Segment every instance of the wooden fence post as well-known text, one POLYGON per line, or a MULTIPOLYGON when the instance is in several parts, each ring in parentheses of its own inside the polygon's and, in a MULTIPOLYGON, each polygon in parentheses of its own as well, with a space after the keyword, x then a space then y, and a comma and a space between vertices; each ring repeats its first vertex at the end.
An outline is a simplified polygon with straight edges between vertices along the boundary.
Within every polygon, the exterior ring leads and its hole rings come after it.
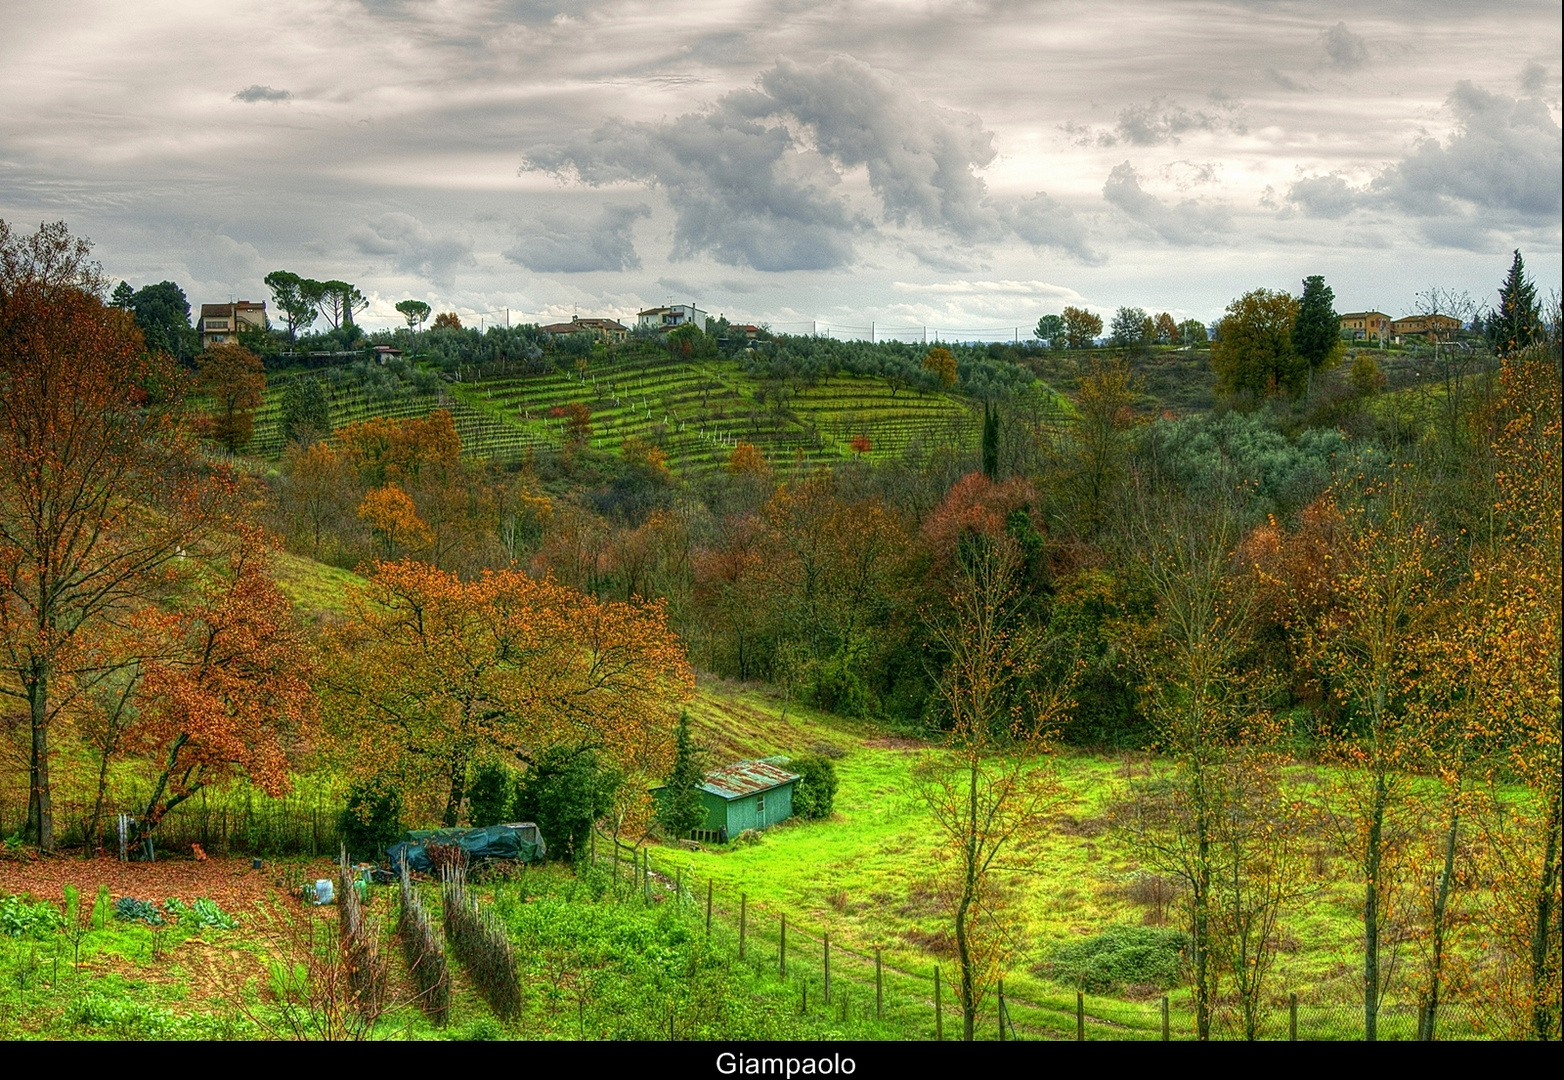
POLYGON ((1289 1041, 1297 1041, 1297 1008, 1298 998, 1296 992, 1289 993, 1289 1041))
POLYGON ((780 976, 785 979, 786 975, 786 915, 784 911, 781 915, 779 950, 779 966, 780 976))
POLYGON ((678 907, 682 908, 682 866, 676 868, 675 897, 678 907))
POLYGON ((747 909, 747 894, 741 892, 741 907, 739 925, 739 958, 744 960, 746 953, 746 931, 747 909))
POLYGON ((1078 990, 1077 995, 1077 1007, 1076 1011, 1077 1027, 1077 1041, 1084 1041, 1084 995, 1082 991, 1078 990))
POLYGON ((998 1021, 999 1025, 998 1034, 998 1041, 1002 1042, 1006 1041, 1005 1022, 1005 1012, 1003 980, 999 979, 997 983, 998 1009, 998 1021))
POLYGON ((936 965, 934 976, 935 1035, 936 1041, 943 1041, 940 968, 936 965))
POLYGON ((823 939, 824 1000, 829 1005, 831 998, 830 953, 830 940, 828 932, 823 939))
POLYGON ((706 935, 709 938, 711 932, 712 916, 713 880, 709 878, 706 902, 706 917, 705 921, 706 935))
POLYGON ((1161 1023, 1162 1041, 1170 1041, 1169 1003, 1169 999, 1167 995, 1163 995, 1161 999, 1161 1023))
POLYGON ((876 1020, 883 1020, 882 960, 880 947, 875 948, 875 976, 876 998, 876 1020))

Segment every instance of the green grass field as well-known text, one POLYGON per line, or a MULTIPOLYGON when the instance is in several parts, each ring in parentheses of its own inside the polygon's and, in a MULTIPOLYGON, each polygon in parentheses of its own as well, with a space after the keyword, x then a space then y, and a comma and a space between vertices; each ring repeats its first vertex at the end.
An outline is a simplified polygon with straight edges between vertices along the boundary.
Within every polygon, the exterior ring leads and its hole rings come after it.
MULTIPOLYGON (((780 914, 786 912, 794 934, 825 935, 866 955, 877 947, 897 970, 926 978, 935 963, 951 964, 951 928, 939 902, 935 874, 941 854, 931 818, 916 794, 912 765, 929 748, 863 724, 793 706, 785 710, 777 697, 747 688, 704 683, 689 711, 714 762, 775 754, 798 754, 824 743, 846 753, 836 763, 841 785, 832 817, 818 822, 794 821, 766 831, 753 846, 661 847, 652 860, 696 885, 710 878, 730 908, 739 892, 747 894, 760 930, 774 939, 780 914)), ((1033 871, 1000 876, 1017 921, 1019 948, 1005 980, 1017 1029, 1056 1036, 1074 1031, 1075 988, 1050 981, 1042 965, 1055 947, 1099 934, 1110 925, 1163 921, 1134 886, 1145 870, 1107 823, 1110 806, 1126 795, 1130 773, 1144 767, 1144 760, 1065 751, 1057 759, 1058 776, 1068 796, 1037 843, 1033 871)), ((1361 940, 1358 900, 1344 866, 1325 859, 1312 882, 1312 893, 1283 918, 1280 952, 1271 984, 1277 1003, 1271 1022, 1285 1024, 1285 996, 1293 991, 1322 1024, 1345 1030, 1362 1019, 1354 1011, 1361 990, 1356 943, 1361 940)), ((1157 989, 1128 986, 1115 997, 1088 997, 1088 1010, 1103 1037, 1150 1037, 1161 1028, 1157 989)), ((1191 1024, 1182 991, 1172 992, 1174 1023, 1191 1024)), ((1394 1001, 1392 1012, 1410 1015, 1415 1003, 1394 1001)))

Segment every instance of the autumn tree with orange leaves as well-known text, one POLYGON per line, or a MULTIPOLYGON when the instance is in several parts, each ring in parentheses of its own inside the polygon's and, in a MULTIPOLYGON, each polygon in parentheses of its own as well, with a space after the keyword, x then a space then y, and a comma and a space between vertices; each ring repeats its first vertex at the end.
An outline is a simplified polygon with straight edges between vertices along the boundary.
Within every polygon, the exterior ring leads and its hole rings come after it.
POLYGON ((1484 830, 1494 858, 1494 903, 1488 915, 1492 935, 1509 960, 1496 1004, 1503 1031, 1513 1037, 1557 1041, 1561 1031, 1561 969, 1564 963, 1564 897, 1561 893, 1561 863, 1564 859, 1564 757, 1561 753, 1564 708, 1561 704, 1561 639, 1564 635, 1561 527, 1564 478, 1561 474, 1560 363, 1557 352, 1539 345, 1507 357, 1501 377, 1503 422, 1495 445, 1499 466, 1497 511, 1505 525, 1489 569, 1502 588, 1501 616, 1514 644, 1501 652, 1507 709, 1503 753, 1495 763, 1495 780, 1522 784, 1527 796, 1517 801, 1497 785, 1488 802, 1484 830))
POLYGON ((0 222, 0 462, 0 692, 22 704, 29 729, 29 804, 25 836, 47 850, 55 844, 50 728, 69 698, 120 663, 101 660, 83 641, 102 621, 122 616, 164 591, 166 568, 222 525, 234 505, 235 480, 227 470, 204 462, 179 407, 180 374, 169 357, 149 354, 130 314, 102 303, 103 279, 86 241, 71 236, 63 223, 43 226, 32 236, 18 236, 0 222))
POLYGON ((437 810, 446 825, 458 824, 470 767, 481 758, 500 759, 525 768, 552 746, 594 751, 645 791, 646 783, 665 772, 672 756, 673 706, 693 691, 693 674, 659 604, 604 603, 567 587, 514 571, 487 571, 471 582, 420 562, 377 562, 370 583, 352 597, 354 616, 336 643, 348 660, 324 679, 329 719, 353 772, 391 777, 404 793, 437 792, 444 805, 437 810))
POLYGON ((151 833, 167 813, 202 790, 240 774, 274 798, 290 788, 290 750, 307 743, 314 715, 313 660, 290 601, 280 592, 268 569, 269 547, 258 531, 248 527, 216 568, 196 583, 193 596, 171 611, 144 614, 142 621, 148 641, 141 660, 140 719, 129 734, 135 750, 153 763, 156 776, 136 827, 142 835, 151 833))

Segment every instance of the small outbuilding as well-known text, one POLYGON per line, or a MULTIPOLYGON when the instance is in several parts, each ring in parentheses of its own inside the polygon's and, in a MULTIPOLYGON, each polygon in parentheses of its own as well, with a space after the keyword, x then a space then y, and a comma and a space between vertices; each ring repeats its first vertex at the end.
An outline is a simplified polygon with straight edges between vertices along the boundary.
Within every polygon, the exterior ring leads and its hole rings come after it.
POLYGON ((793 794, 801 777, 770 760, 746 760, 708 771, 697 788, 707 815, 702 825, 693 831, 692 838, 699 841, 724 843, 746 830, 760 830, 785 820, 793 815, 793 794))

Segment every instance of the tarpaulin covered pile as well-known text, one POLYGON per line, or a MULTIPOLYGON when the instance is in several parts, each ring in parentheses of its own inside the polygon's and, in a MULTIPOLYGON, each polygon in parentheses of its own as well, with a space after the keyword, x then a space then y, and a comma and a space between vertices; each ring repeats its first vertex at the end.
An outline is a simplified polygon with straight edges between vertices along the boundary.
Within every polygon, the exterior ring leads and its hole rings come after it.
POLYGON ((547 854, 544 839, 535 823, 522 823, 493 825, 486 828, 422 830, 409 831, 406 839, 386 848, 390 865, 395 869, 404 857, 410 870, 428 873, 433 871, 434 865, 428 853, 428 845, 455 845, 464 851, 469 861, 474 862, 491 859, 507 859, 528 862, 540 861, 547 854))

